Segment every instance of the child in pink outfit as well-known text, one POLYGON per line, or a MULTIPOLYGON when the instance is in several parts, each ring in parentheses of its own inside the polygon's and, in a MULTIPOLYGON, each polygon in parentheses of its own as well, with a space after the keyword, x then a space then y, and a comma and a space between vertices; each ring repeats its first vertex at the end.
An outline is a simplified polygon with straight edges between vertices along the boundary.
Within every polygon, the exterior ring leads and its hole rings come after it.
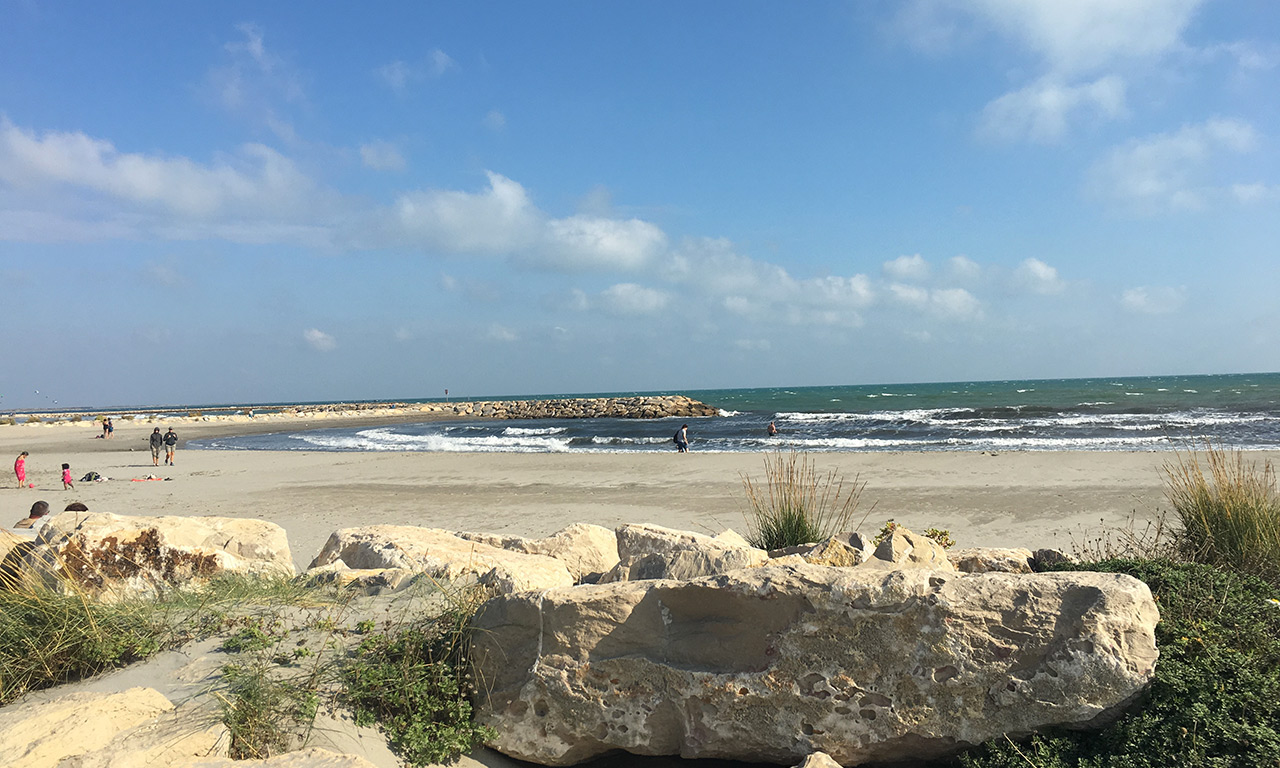
POLYGON ((26 459, 29 454, 25 450, 16 458, 14 465, 14 469, 19 487, 23 487, 26 483, 26 459))
POLYGON ((62 479, 64 490, 74 489, 70 467, 68 463, 62 463, 62 479))

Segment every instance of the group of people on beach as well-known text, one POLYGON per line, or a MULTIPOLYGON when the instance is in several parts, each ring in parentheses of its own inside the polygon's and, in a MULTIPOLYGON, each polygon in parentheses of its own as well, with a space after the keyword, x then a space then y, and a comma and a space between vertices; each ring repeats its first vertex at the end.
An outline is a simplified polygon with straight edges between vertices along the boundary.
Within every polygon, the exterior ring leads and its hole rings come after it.
POLYGON ((160 454, 163 449, 165 455, 165 465, 174 465, 174 458, 178 437, 171 426, 162 436, 159 427, 155 427, 149 441, 154 465, 159 467, 160 454))
MULTIPOLYGON (((30 452, 24 451, 17 456, 14 465, 14 471, 17 478, 18 487, 34 488, 34 482, 27 482, 27 473, 26 462, 30 452)), ((63 489, 68 490, 74 489, 74 485, 71 473, 71 469, 68 463, 61 464, 63 489)))

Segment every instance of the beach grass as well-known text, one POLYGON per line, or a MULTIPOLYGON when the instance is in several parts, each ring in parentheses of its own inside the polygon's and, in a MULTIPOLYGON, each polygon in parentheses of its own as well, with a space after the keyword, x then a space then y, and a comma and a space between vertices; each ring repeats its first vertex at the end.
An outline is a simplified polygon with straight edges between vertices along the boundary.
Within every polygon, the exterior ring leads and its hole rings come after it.
POLYGON ((1277 487, 1275 470, 1269 460, 1261 463, 1249 460, 1244 452, 1207 445, 1204 450, 1181 453, 1164 467, 1167 495, 1181 525, 1179 545, 1184 555, 1194 561, 1223 566, 1276 581, 1280 580, 1280 491, 1277 487))
POLYGON ((747 508, 745 514, 749 540, 754 546, 768 550, 777 549, 820 541, 837 533, 853 530, 850 526, 856 513, 865 484, 856 477, 852 482, 847 482, 835 469, 824 474, 818 472, 814 460, 803 452, 771 453, 764 457, 764 480, 760 482, 743 473, 742 480, 747 508))

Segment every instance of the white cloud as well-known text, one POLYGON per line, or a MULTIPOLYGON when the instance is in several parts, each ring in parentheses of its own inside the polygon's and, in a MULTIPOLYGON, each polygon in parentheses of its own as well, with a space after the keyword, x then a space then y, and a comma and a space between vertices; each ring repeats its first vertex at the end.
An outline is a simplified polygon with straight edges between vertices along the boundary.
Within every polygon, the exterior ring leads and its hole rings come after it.
POLYGON ((751 352, 769 352, 772 348, 772 343, 766 339, 736 339, 733 344, 739 349, 751 352))
POLYGON ((395 144, 384 141, 375 141, 361 145, 359 151, 363 164, 368 168, 379 171, 404 171, 407 162, 395 144))
POLYGON ((663 292, 632 283, 618 283, 603 291, 600 296, 604 307, 613 313, 625 315, 633 315, 652 314, 665 308, 670 300, 670 296, 663 292))
POLYGON ((506 125, 506 118, 503 113, 495 109, 488 112, 482 120, 483 125, 489 129, 496 132, 502 131, 506 125))
POLYGON ((511 329, 496 323, 490 326, 486 334, 485 338, 491 341, 506 343, 511 343, 519 340, 519 336, 511 329))
POLYGON ((666 236, 657 226, 638 219, 621 220, 584 216, 573 216, 549 221, 546 225, 547 242, 540 259, 543 263, 557 268, 573 270, 604 268, 608 269, 635 270, 648 264, 666 249, 666 236))
POLYGON ((333 336, 315 328, 308 328, 303 333, 303 338, 305 342, 317 351, 326 352, 335 349, 337 345, 333 336))
POLYGON ((974 261, 963 255, 958 255, 951 258, 948 262, 952 276, 960 280, 972 280, 977 278, 981 273, 981 267, 974 261))
POLYGON ((1121 297, 1121 304, 1123 308, 1130 312, 1142 314, 1170 314, 1181 308, 1186 299, 1186 287, 1150 286, 1142 286, 1125 290, 1121 297))
POLYGON ((1042 79, 1022 89, 1005 94, 985 106, 980 122, 979 133, 988 138, 1007 141, 1026 140, 1042 143, 1058 142, 1066 135, 1069 122, 1078 115, 1087 115, 1100 120, 1112 120, 1125 115, 1125 85, 1123 79, 1109 74, 1090 83, 1071 85, 1049 78, 1042 79))
POLYGON ((1280 188, 1259 182, 1245 184, 1233 184, 1231 188, 1231 194, 1237 201, 1243 204, 1251 204, 1274 197, 1280 192, 1280 188))
POLYGON ((450 71, 461 69, 456 61, 441 49, 433 49, 426 57, 424 61, 414 63, 403 60, 395 60, 377 69, 376 74, 389 88, 398 94, 404 95, 412 85, 430 78, 438 78, 450 71))
POLYGON ((536 240, 539 227, 539 215, 521 184, 496 173, 487 172, 489 187, 482 192, 472 193, 450 190, 419 191, 402 195, 396 203, 396 211, 402 231, 415 243, 426 247, 468 254, 507 254, 526 248, 536 240))
POLYGON ((264 31, 257 25, 246 23, 236 26, 243 38, 223 45, 229 61, 225 65, 211 70, 207 77, 207 87, 212 91, 214 100, 226 110, 244 116, 269 128, 285 141, 296 141, 293 126, 278 113, 286 106, 305 103, 305 96, 301 78, 294 68, 282 57, 269 50, 264 43, 264 31))
POLYGON ((899 302, 915 309, 924 310, 941 317, 952 319, 976 319, 982 316, 982 306, 979 300, 963 288, 951 288, 930 290, 915 286, 894 283, 889 285, 890 295, 899 302))
POLYGON ((1198 210, 1206 207, 1210 199, 1222 195, 1226 190, 1216 185, 1212 175, 1217 160, 1227 153, 1244 153, 1252 150, 1256 142, 1256 132, 1249 123, 1239 120, 1216 118, 1201 124, 1185 126, 1178 131, 1135 140, 1113 150, 1090 170, 1090 185, 1096 193, 1126 203, 1139 211, 1151 213, 1169 210, 1198 210))
POLYGON ((258 143, 243 146, 238 156, 225 158, 214 164, 201 164, 182 157, 166 157, 120 152, 111 143, 76 132, 47 132, 40 136, 0 120, 0 180, 15 187, 34 191, 58 190, 57 205, 65 211, 76 201, 66 195, 67 191, 80 195, 82 201, 107 199, 123 206, 123 212, 152 214, 152 226, 168 226, 175 238, 213 233, 235 239, 253 232, 257 223, 276 222, 304 215, 319 220, 331 211, 330 196, 322 192, 286 156, 258 143))
POLYGON ((1028 258, 1019 265, 1014 272, 1015 281, 1021 287, 1036 294, 1054 294, 1062 291, 1065 285, 1055 268, 1035 258, 1028 258))
POLYGON ((930 270, 928 263, 924 260, 920 254, 900 256, 883 264, 883 270, 889 277, 896 280, 915 281, 925 280, 929 276, 930 270))
POLYGON ((413 340, 415 338, 415 334, 408 328, 404 326, 400 326, 394 331, 393 336, 398 342, 405 342, 413 340))
POLYGON ((1060 73, 1081 73, 1095 71, 1126 60, 1155 58, 1180 48, 1182 33, 1204 0, 1069 0, 968 0, 959 4, 980 17, 994 28, 1043 59, 1049 70, 1060 73))

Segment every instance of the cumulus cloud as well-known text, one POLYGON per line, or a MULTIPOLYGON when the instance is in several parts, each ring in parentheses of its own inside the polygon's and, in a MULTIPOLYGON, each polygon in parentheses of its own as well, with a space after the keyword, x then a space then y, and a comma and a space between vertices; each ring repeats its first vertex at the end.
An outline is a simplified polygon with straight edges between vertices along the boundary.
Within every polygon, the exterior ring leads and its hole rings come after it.
POLYGON ((884 263, 883 270, 891 279, 910 281, 921 281, 928 278, 930 271, 929 266, 920 254, 904 255, 884 263))
POLYGON ((523 187, 519 183, 493 172, 487 172, 488 188, 477 193, 448 190, 419 191, 402 195, 396 203, 396 211, 402 231, 414 244, 458 253, 507 254, 527 246, 536 239, 539 226, 539 215, 523 187))
POLYGON ((991 102, 984 108, 980 121, 979 134, 991 139, 1012 141, 1027 140, 1039 143, 1051 143, 1059 141, 1067 134, 1070 121, 1079 117, 1110 121, 1125 114, 1125 83, 1119 76, 1108 75, 1092 82, 1070 85, 1054 79, 1042 79, 1022 89, 1008 93, 991 102))
POLYGON ((948 264, 951 275, 956 279, 963 280, 973 280, 980 276, 981 272, 981 267, 974 261, 963 255, 958 255, 949 259, 948 264))
POLYGON ((1170 314, 1181 308, 1186 299, 1186 287, 1152 286, 1141 286, 1125 290, 1121 297, 1121 304, 1124 309, 1130 312, 1140 314, 1170 314))
POLYGON ((1019 265, 1014 272, 1015 281, 1021 288, 1037 294, 1054 294, 1062 291, 1065 286, 1064 281, 1060 278, 1057 269, 1038 259, 1028 258, 1019 265))
POLYGON ((1135 140, 1114 149, 1090 170, 1090 186, 1096 194, 1123 202, 1142 213, 1204 209, 1210 200, 1223 195, 1227 190, 1212 178, 1217 161, 1228 155, 1250 152, 1257 143, 1256 132, 1251 124, 1241 120, 1217 118, 1200 124, 1188 125, 1175 132, 1155 135, 1135 140))
POLYGON ((116 207, 118 217, 130 221, 128 232, 144 226, 167 237, 219 236, 234 240, 258 242, 284 236, 309 241, 323 236, 323 220, 333 209, 333 196, 319 189, 289 158, 262 144, 246 144, 237 154, 206 165, 186 158, 122 152, 109 142, 77 132, 48 132, 38 135, 0 119, 0 181, 31 193, 54 192, 53 200, 62 215, 72 215, 76 206, 101 208, 103 203, 116 207))
POLYGON ((666 307, 670 300, 670 296, 663 292, 633 283, 620 283, 612 286, 602 292, 600 296, 604 308, 616 314, 627 315, 640 315, 656 313, 666 307))
POLYGON ((667 239, 662 230, 653 224, 637 219, 621 220, 587 216, 573 216, 549 221, 546 225, 547 241, 538 258, 544 263, 557 268, 574 270, 602 268, 632 270, 645 266, 666 249, 667 239))
POLYGON ((917 286, 893 283, 888 286, 890 295, 899 303, 918 310, 923 310, 944 318, 962 320, 976 319, 982 316, 982 303, 968 291, 962 288, 927 289, 917 286))
POLYGON ((375 141, 361 145, 359 151, 363 164, 370 169, 380 171, 404 171, 407 162, 395 144, 384 141, 375 141))
POLYGON ((337 345, 333 336, 315 328, 309 328, 303 331, 303 338, 306 343, 314 349, 318 351, 325 352, 335 349, 337 345))

